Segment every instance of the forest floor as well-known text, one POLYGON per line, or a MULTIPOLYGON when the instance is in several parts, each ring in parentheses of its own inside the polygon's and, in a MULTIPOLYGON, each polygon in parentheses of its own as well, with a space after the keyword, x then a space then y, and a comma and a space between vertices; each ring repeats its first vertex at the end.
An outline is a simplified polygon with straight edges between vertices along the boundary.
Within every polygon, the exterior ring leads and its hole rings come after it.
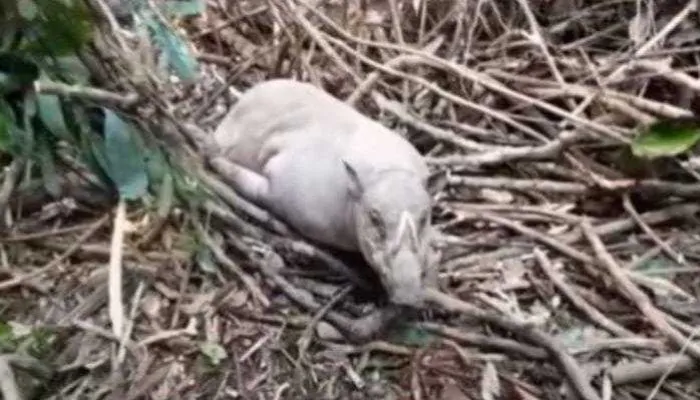
MULTIPOLYGON (((9 278, 0 282, 2 316, 15 329, 33 329, 51 361, 50 384, 35 398, 204 399, 700 399, 700 377, 693 363, 700 358, 700 263, 700 184, 692 163, 680 156, 641 163, 631 159, 629 147, 639 128, 655 121, 693 116, 700 107, 700 19, 696 1, 636 1, 528 0, 508 1, 400 0, 384 1, 210 0, 202 15, 176 22, 197 53, 201 77, 194 83, 164 82, 158 98, 176 118, 211 132, 241 92, 258 82, 282 76, 309 81, 406 136, 425 155, 434 173, 446 173, 446 185, 435 200, 434 219, 442 254, 438 284, 447 297, 415 320, 369 343, 351 343, 326 319, 331 314, 356 317, 372 307, 372 298, 355 293, 336 295, 349 281, 328 278, 328 269, 307 267, 311 260, 330 260, 311 243, 279 233, 221 188, 213 190, 222 203, 208 203, 205 214, 175 204, 164 218, 152 207, 127 207, 122 294, 128 334, 124 340, 112 334, 107 270, 118 220, 113 208, 88 204, 79 197, 43 205, 34 214, 15 209, 14 233, 0 242, 0 257, 9 278), (314 306, 299 306, 289 294, 314 298, 314 306), (277 273, 268 264, 273 261, 299 273, 277 273), (204 237, 206 252, 197 247, 196 233, 204 237)), ((23 362, 0 357, 0 383, 9 379, 6 366, 23 362)), ((16 192, 12 204, 38 202, 26 192, 16 192)), ((13 380, 29 379, 30 374, 15 371, 13 380)))

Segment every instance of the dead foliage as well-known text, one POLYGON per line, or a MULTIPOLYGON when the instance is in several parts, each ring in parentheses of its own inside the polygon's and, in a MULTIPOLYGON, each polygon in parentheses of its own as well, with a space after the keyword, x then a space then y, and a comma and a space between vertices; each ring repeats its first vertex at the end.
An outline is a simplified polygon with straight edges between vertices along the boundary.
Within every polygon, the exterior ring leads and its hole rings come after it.
MULTIPOLYGON (((449 399, 700 399, 696 366, 700 345, 694 338, 700 323, 697 176, 680 158, 638 167, 626 162, 625 152, 636 127, 661 118, 693 116, 700 104, 697 1, 640 1, 269 0, 211 1, 201 17, 172 22, 188 37, 201 63, 201 78, 191 83, 173 82, 148 70, 141 57, 151 54, 127 26, 106 17, 95 51, 105 90, 139 97, 132 112, 154 128, 211 195, 188 207, 175 202, 165 214, 133 203, 125 210, 66 176, 70 197, 53 203, 40 189, 15 190, 2 195, 13 217, 13 231, 0 241, 2 308, 5 319, 52 333, 41 362, 5 355, 0 360, 2 392, 42 372, 49 383, 35 392, 36 398, 449 399), (373 303, 372 293, 350 292, 347 278, 339 277, 348 261, 304 241, 262 211, 241 200, 212 174, 203 172, 194 147, 184 139, 194 126, 211 131, 239 93, 260 80, 284 76, 310 81, 408 136, 447 182, 434 207, 443 255, 440 274, 441 293, 431 293, 434 308, 384 338, 356 345, 338 334, 373 303), (115 251, 123 258, 122 286, 109 285, 108 275, 120 267, 115 251), (123 314, 124 335, 114 328, 116 312, 123 314)), ((104 2, 93 1, 97 11, 110 16, 104 2)))

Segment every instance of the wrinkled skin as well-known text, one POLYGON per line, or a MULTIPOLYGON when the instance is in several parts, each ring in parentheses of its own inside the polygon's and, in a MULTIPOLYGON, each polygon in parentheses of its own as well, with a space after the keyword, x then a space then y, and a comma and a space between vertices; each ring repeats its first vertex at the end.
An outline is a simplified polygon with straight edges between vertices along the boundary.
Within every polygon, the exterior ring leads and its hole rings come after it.
POLYGON ((395 305, 421 307, 423 285, 433 285, 435 256, 430 244, 432 237, 430 210, 432 202, 427 185, 429 173, 424 160, 414 147, 402 137, 312 85, 290 80, 278 79, 261 83, 246 91, 218 127, 208 148, 209 161, 242 196, 267 209, 307 238, 345 251, 359 251, 376 272, 387 292, 390 302, 395 305))
POLYGON ((359 248, 365 258, 374 268, 387 292, 390 302, 397 305, 419 307, 423 301, 421 294, 426 281, 434 279, 434 276, 426 276, 426 272, 434 269, 434 254, 431 247, 431 199, 425 187, 426 183, 418 179, 409 171, 386 171, 370 184, 363 185, 350 165, 346 165, 351 184, 349 190, 354 202, 354 221, 358 235, 359 248))

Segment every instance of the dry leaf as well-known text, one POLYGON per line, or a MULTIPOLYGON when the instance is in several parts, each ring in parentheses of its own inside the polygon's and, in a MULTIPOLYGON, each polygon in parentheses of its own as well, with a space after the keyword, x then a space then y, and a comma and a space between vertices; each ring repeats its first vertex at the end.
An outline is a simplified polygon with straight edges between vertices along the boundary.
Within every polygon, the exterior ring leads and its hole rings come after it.
POLYGON ((481 199, 487 202, 497 204, 511 204, 514 200, 514 196, 508 191, 492 189, 488 188, 480 189, 479 197, 480 195, 481 199))
POLYGON ((248 302, 249 296, 249 292, 246 290, 237 290, 231 294, 226 297, 226 304, 230 307, 234 308, 239 308, 244 306, 248 302))
POLYGON ((676 296, 684 298, 686 300, 694 300, 694 297, 670 281, 664 278, 648 276, 638 272, 628 271, 628 274, 633 281, 638 285, 646 287, 654 292, 655 296, 662 297, 676 296))
POLYGON ((342 340, 343 336, 335 327, 328 323, 324 321, 319 321, 316 327, 316 332, 319 338, 323 340, 342 340))
POLYGON ((644 14, 644 12, 640 12, 632 18, 628 27, 628 35, 634 44, 635 47, 639 47, 646 41, 648 37, 650 32, 649 20, 644 14))
POLYGON ((157 319, 161 311, 161 306, 163 299, 156 291, 151 293, 145 294, 140 303, 139 306, 142 312, 152 319, 157 319))

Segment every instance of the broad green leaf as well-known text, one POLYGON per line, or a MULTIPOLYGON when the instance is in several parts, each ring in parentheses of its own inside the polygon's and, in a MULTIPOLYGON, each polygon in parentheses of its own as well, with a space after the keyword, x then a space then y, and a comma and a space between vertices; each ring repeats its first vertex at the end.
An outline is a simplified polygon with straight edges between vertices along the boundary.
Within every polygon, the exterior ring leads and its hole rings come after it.
POLYGON ((8 323, 12 331, 13 337, 18 338, 25 338, 31 334, 32 330, 31 326, 21 322, 11 321, 8 323))
POLYGON ((181 17, 189 16, 200 15, 204 12, 205 8, 204 2, 201 0, 177 0, 175 1, 165 2, 162 4, 162 8, 167 15, 181 17))
POLYGON ((37 17, 28 28, 23 50, 39 55, 50 55, 59 56, 73 54, 92 39, 93 21, 90 13, 83 1, 68 3, 52 0, 50 1, 43 1, 39 4, 37 17))
POLYGON ((580 326, 573 326, 563 330, 559 333, 558 338, 563 341, 566 345, 574 347, 582 346, 585 342, 584 328, 580 326))
POLYGON ((142 151, 137 144, 129 125, 109 109, 105 109, 104 133, 105 137, 104 147, 108 168, 108 174, 117 187, 121 197, 131 200, 141 197, 145 194, 148 186, 148 179, 146 167, 142 151))
POLYGON ((202 245, 196 252, 195 256, 195 260, 199 268, 203 271, 210 274, 214 274, 218 271, 218 267, 214 261, 213 255, 210 249, 206 246, 202 245))
POLYGON ((37 103, 39 111, 39 117, 51 133, 64 140, 69 141, 71 137, 64 118, 60 100, 57 95, 42 94, 37 95, 37 103))
POLYGON ((27 87, 31 85, 39 76, 39 69, 36 64, 21 56, 16 53, 8 52, 0 53, 0 92, 8 92, 27 87))
POLYGON ((19 137, 15 136, 14 139, 19 144, 21 153, 24 156, 29 156, 34 149, 35 143, 35 137, 33 119, 36 115, 37 111, 35 99, 30 95, 25 95, 23 103, 23 112, 22 135, 19 137))
POLYGON ((91 168, 93 172, 97 174, 100 179, 105 185, 112 186, 114 183, 109 172, 109 165, 106 154, 104 144, 104 140, 100 137, 96 137, 90 138, 85 136, 81 138, 81 146, 84 150, 81 154, 83 155, 83 159, 91 168))
POLYGON ((5 115, 0 108, 0 152, 10 152, 12 145, 12 140, 10 130, 11 125, 13 125, 13 121, 6 115, 5 115))
POLYGON ((51 330, 45 328, 41 328, 33 327, 31 334, 31 338, 29 344, 28 353, 33 356, 39 358, 45 357, 47 353, 51 351, 52 344, 54 343, 56 336, 51 330))
POLYGON ((632 154, 637 157, 649 158, 666 157, 678 155, 691 149, 700 139, 700 119, 694 118, 679 118, 677 119, 663 120, 655 123, 646 128, 635 140, 631 145, 632 154))
POLYGON ((665 255, 663 254, 656 257, 653 257, 647 260, 637 267, 636 270, 650 276, 655 275, 664 275, 673 274, 673 272, 669 273, 668 271, 678 267, 678 263, 670 259, 665 255))
POLYGON ((55 66, 58 74, 72 84, 88 84, 91 76, 90 70, 84 64, 81 59, 75 56, 65 56, 56 58, 55 66))
POLYGON ((203 342, 199 344, 200 352, 206 357, 208 362, 212 365, 217 365, 228 356, 225 350, 220 344, 212 342, 203 342))
POLYGON ((171 171, 174 183, 175 191, 179 199, 188 202, 190 206, 195 206, 205 201, 208 197, 208 195, 205 191, 192 176, 185 173, 179 168, 173 168, 171 171))
POLYGON ((3 141, 2 149, 13 155, 20 155, 25 144, 26 135, 17 124, 18 124, 15 112, 10 103, 4 100, 4 98, 0 97, 0 117, 4 122, 4 133, 2 141, 3 141))
POLYGON ((60 181, 56 169, 54 156, 47 132, 37 136, 37 154, 35 155, 38 159, 38 163, 41 173, 44 186, 48 192, 55 197, 60 196, 60 181))
MULTIPOLYGON (((104 185, 105 190, 113 189, 113 184, 107 172, 108 168, 106 158, 104 154, 104 141, 103 136, 98 133, 104 126, 98 128, 91 126, 89 114, 94 110, 87 108, 74 106, 64 108, 66 117, 65 121, 70 131, 75 133, 77 156, 98 178, 100 183, 104 185)), ((103 120, 102 110, 100 107, 99 113, 103 120)))
POLYGON ((162 217, 167 217, 171 210, 174 202, 174 198, 175 194, 173 184, 173 179, 171 174, 167 173, 163 178, 159 188, 158 199, 157 198, 158 204, 158 215, 162 217))
POLYGON ((434 334, 422 328, 408 324, 399 324, 391 332, 392 341, 407 345, 413 345, 424 346, 437 339, 434 334))
POLYGON ((16 121, 15 113, 10 103, 4 99, 5 98, 0 97, 0 115, 3 115, 6 119, 14 124, 16 121))
POLYGON ((182 79, 188 81, 196 78, 198 70, 198 64, 196 59, 192 54, 186 42, 156 18, 151 17, 147 19, 147 23, 152 32, 155 41, 163 53, 166 63, 172 68, 174 73, 182 79))
POLYGON ((15 124, 11 124, 9 128, 10 139, 11 143, 11 154, 19 156, 26 157, 30 154, 33 147, 33 139, 28 131, 22 129, 15 124))
POLYGON ((17 43, 18 35, 22 29, 21 22, 18 18, 15 18, 11 15, 3 14, 4 11, 0 8, 0 52, 11 51, 17 43))
POLYGON ((0 320, 0 338, 4 338, 13 336, 12 328, 11 327, 7 322, 0 320))
POLYGON ((17 8, 19 13, 25 20, 32 21, 36 16, 38 12, 37 6, 33 0, 17 0, 17 8))
POLYGON ((0 321, 0 352, 12 352, 15 350, 17 339, 12 328, 11 324, 4 321, 0 321))
POLYGON ((149 179, 149 182, 154 185, 160 184, 165 178, 169 178, 172 182, 172 176, 170 176, 170 170, 171 168, 166 158, 160 149, 146 149, 146 160, 149 179))

